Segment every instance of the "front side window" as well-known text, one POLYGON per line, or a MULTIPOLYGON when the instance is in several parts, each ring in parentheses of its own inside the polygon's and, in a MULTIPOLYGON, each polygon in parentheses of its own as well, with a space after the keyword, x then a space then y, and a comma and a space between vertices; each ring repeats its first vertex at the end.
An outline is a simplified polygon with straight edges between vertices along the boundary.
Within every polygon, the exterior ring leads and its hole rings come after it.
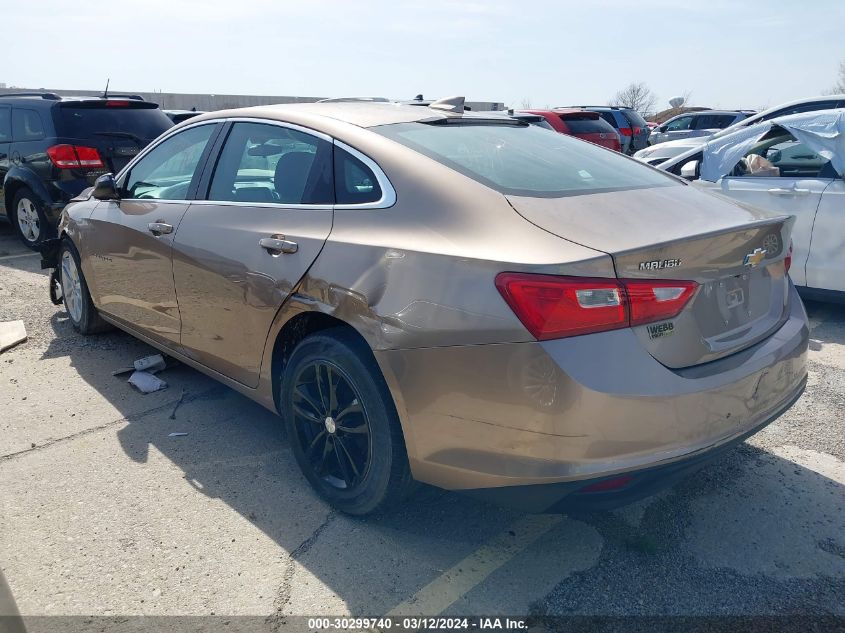
POLYGON ((693 120, 693 116, 685 116, 673 120, 666 124, 666 131, 668 132, 689 130, 691 126, 693 120))
POLYGON ((200 160, 211 136, 217 125, 213 123, 190 128, 175 134, 156 146, 135 164, 125 179, 122 189, 122 198, 137 199, 186 200, 191 184, 196 176, 200 160))
POLYGON ((732 175, 744 177, 822 178, 828 170, 829 161, 812 150, 781 128, 776 128, 753 147, 736 166, 732 175))
POLYGON ((39 140, 45 137, 43 122, 37 111, 28 109, 14 108, 12 114, 13 139, 16 141, 26 141, 39 140))
POLYGON ((510 195, 537 197, 560 197, 585 193, 667 186, 682 186, 674 179, 637 162, 599 147, 562 134, 550 134, 533 126, 464 120, 457 123, 435 124, 416 122, 377 126, 371 129, 499 192, 510 195))
POLYGON ((208 200, 282 204, 331 204, 335 201, 332 185, 331 143, 310 134, 282 126, 257 123, 238 122, 234 124, 221 153, 211 182, 208 200))

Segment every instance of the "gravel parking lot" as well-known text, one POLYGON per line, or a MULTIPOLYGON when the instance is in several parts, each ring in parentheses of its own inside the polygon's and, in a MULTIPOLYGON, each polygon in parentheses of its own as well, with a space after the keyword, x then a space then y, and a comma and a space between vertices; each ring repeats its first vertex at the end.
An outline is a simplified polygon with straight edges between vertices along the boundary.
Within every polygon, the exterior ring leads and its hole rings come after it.
POLYGON ((809 387, 797 405, 776 423, 693 478, 660 495, 619 511, 580 517, 522 515, 442 491, 426 488, 397 513, 364 521, 337 514, 316 498, 297 468, 277 418, 240 395, 183 365, 162 373, 170 389, 141 396, 112 372, 151 350, 120 331, 92 338, 75 334, 62 308, 51 305, 38 257, 23 249, 5 225, 0 224, 0 321, 23 318, 30 340, 0 355, 0 566, 24 615, 260 615, 273 624, 288 615, 475 614, 725 615, 730 614, 845 615, 845 306, 808 304, 812 328, 809 387))

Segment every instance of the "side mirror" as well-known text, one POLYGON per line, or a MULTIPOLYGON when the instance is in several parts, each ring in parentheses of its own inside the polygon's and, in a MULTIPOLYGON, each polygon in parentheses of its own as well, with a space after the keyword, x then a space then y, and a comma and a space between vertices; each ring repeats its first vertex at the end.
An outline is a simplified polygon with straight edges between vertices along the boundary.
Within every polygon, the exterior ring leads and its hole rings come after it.
POLYGON ((95 199, 102 200, 117 200, 119 197, 113 174, 110 173, 99 176, 95 182, 92 194, 95 199))
POLYGON ((680 174, 682 178, 689 180, 696 180, 699 176, 698 170, 699 170, 699 160, 692 160, 687 162, 681 167, 680 174))

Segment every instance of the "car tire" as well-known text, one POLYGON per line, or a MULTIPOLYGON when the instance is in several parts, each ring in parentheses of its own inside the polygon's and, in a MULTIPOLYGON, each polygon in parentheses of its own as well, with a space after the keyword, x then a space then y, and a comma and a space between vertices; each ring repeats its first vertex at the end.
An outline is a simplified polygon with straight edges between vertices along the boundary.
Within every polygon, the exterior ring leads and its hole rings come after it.
POLYGON ((402 501, 414 488, 401 427, 392 397, 369 348, 352 332, 343 328, 332 328, 309 336, 302 340, 291 354, 280 382, 280 408, 295 457, 304 475, 322 498, 342 512, 353 515, 363 515, 386 510, 402 501))
POLYGON ((109 323, 103 320, 93 303, 81 267, 78 251, 70 239, 65 238, 62 242, 59 252, 59 265, 61 272, 60 276, 62 292, 62 300, 65 306, 69 319, 75 330, 84 335, 100 333, 112 329, 109 323))
POLYGON ((37 250, 39 244, 49 237, 52 231, 43 209, 43 203, 28 187, 23 187, 16 192, 13 200, 12 207, 9 211, 9 217, 21 241, 30 249, 37 250))

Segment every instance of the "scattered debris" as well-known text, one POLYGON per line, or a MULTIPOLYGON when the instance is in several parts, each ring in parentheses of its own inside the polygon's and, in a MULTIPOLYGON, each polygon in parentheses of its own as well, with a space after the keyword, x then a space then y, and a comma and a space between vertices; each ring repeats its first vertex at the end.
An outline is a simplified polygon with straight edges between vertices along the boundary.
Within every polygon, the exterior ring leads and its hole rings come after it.
POLYGON ((128 380, 129 383, 145 394, 155 392, 167 388, 167 383, 152 374, 145 371, 135 371, 128 380))
POLYGON ((26 340, 27 335, 24 323, 21 319, 16 321, 0 322, 0 353, 26 340))
POLYGON ((176 418, 176 412, 183 402, 186 394, 186 391, 183 389, 179 398, 175 405, 173 410, 168 419, 175 420, 176 418))
POLYGON ((179 437, 186 436, 189 434, 186 432, 173 432, 168 435, 168 437, 179 437))
POLYGON ((141 358, 134 361, 134 369, 137 371, 147 372, 153 374, 165 369, 167 365, 164 358, 161 354, 155 354, 153 355, 141 358))

